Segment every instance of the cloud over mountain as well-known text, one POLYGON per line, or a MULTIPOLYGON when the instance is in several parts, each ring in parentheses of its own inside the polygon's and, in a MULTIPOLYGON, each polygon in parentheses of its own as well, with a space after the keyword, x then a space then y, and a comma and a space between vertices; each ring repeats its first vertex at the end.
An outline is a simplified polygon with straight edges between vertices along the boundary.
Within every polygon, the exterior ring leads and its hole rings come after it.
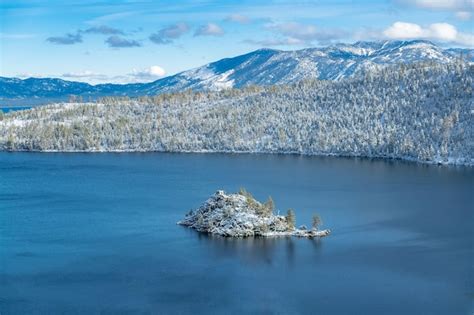
POLYGON ((287 38, 282 43, 288 42, 289 43, 303 43, 310 44, 314 41, 322 43, 328 43, 339 40, 347 35, 345 31, 338 29, 320 28, 314 25, 310 24, 306 24, 294 22, 287 22, 285 23, 272 23, 265 26, 265 28, 285 37, 287 38))
POLYGON ((166 72, 162 67, 155 65, 145 69, 139 70, 134 69, 131 73, 128 74, 128 76, 134 79, 138 82, 152 81, 157 79, 166 75, 166 72))
POLYGON ((108 37, 105 41, 105 42, 109 47, 116 48, 124 48, 135 47, 139 47, 141 46, 140 42, 131 39, 127 39, 123 37, 115 35, 108 37))
POLYGON ((384 36, 391 39, 418 39, 416 38, 435 40, 450 42, 467 46, 474 46, 474 35, 460 32, 453 25, 446 23, 434 23, 424 27, 414 23, 400 22, 396 22, 382 32, 384 36))
POLYGON ((202 25, 195 31, 194 36, 220 36, 224 35, 224 30, 218 25, 214 23, 208 23, 204 25, 202 25))
POLYGON ((158 44, 169 44, 183 35, 188 32, 190 28, 186 23, 181 22, 171 25, 170 25, 161 29, 157 32, 150 35, 149 38, 153 43, 158 44))

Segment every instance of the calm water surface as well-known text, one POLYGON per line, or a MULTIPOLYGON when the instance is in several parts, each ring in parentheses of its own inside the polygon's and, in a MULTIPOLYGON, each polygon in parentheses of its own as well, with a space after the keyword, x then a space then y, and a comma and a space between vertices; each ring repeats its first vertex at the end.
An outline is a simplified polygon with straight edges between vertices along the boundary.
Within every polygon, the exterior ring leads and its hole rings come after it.
POLYGON ((473 263, 473 203, 474 169, 432 166, 390 161, 269 155, 181 154, 52 154, 0 153, 0 314, 238 314, 242 313, 279 314, 472 314, 474 298, 473 263), (325 227, 333 230, 332 236, 319 240, 289 238, 271 239, 228 239, 203 235, 175 224, 189 209, 198 206, 217 189, 235 191, 242 185, 261 200, 272 194, 278 209, 296 208, 297 224, 309 224, 313 211, 320 212, 325 227))

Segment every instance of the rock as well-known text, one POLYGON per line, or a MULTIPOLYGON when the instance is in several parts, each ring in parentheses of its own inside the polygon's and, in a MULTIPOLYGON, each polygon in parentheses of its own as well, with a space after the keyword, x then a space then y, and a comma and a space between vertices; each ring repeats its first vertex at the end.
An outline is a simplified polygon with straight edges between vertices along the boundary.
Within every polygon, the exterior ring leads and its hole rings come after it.
POLYGON ((248 193, 244 191, 238 194, 226 194, 223 190, 219 190, 197 209, 187 213, 183 220, 176 223, 195 229, 200 232, 204 232, 229 237, 238 237, 261 236, 267 237, 278 236, 317 237, 321 237, 329 235, 330 231, 326 230, 319 231, 315 230, 308 230, 304 225, 297 229, 290 230, 285 216, 272 214, 263 204, 256 200, 248 193))

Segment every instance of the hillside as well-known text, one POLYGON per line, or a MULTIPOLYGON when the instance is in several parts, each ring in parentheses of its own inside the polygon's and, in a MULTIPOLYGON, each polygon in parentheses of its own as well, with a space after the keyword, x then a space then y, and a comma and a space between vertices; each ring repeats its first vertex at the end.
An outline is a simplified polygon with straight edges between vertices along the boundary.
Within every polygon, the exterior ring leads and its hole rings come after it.
POLYGON ((430 63, 382 70, 363 76, 338 82, 311 80, 289 85, 228 90, 219 92, 193 93, 189 92, 131 100, 109 98, 97 103, 75 104, 59 104, 5 114, 0 120, 0 148, 4 150, 61 151, 161 151, 184 152, 254 152, 398 158, 431 163, 474 164, 473 99, 473 67, 462 63, 442 65, 430 63))

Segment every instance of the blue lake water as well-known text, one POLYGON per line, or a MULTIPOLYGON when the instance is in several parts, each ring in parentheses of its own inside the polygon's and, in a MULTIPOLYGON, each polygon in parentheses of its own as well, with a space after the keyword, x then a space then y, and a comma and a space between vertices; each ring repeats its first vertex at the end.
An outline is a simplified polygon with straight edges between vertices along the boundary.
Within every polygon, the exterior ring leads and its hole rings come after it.
POLYGON ((474 298, 473 261, 473 200, 474 168, 432 166, 393 161, 270 155, 184 154, 141 153, 131 154, 70 154, 0 153, 0 314, 7 314, 398 314, 472 314, 474 298), (204 235, 175 224, 189 209, 198 206, 217 189, 235 191, 243 185, 260 200, 272 195, 278 209, 296 208, 297 224, 309 225, 312 213, 317 211, 334 234, 320 240, 290 238, 268 239, 229 239, 204 235))

